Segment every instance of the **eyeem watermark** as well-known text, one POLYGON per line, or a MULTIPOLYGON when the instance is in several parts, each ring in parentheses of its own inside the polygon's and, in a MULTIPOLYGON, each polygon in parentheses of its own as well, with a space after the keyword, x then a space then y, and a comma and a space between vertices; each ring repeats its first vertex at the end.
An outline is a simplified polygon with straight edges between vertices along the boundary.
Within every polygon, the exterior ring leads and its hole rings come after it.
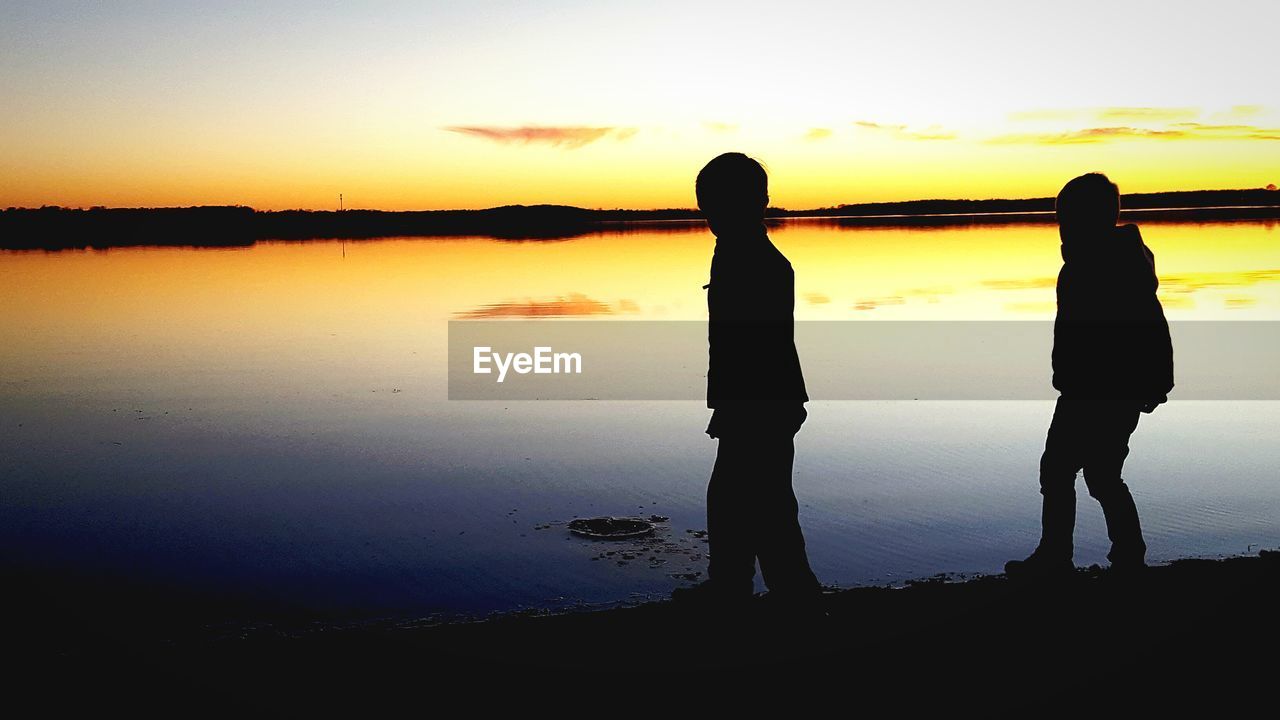
MULTIPOLYGON (((449 320, 448 377, 450 400, 683 400, 705 402, 708 364, 707 325, 706 321, 568 320, 535 319, 527 320, 449 320)), ((808 393, 812 400, 1049 400, 1058 396, 1052 385, 1053 321, 796 321, 793 333, 808 393)), ((1274 371, 1280 356, 1280 321, 1171 321, 1176 383, 1170 400, 1280 400, 1280 375, 1274 371)), ((752 363, 749 351, 736 361, 752 363)))
POLYGON ((506 353, 494 352, 490 346, 475 346, 473 350, 473 374, 492 374, 496 368, 498 384, 504 382, 507 372, 512 370, 519 374, 564 374, 582 374, 582 358, 580 353, 553 352, 552 348, 547 346, 535 346, 532 353, 506 353))

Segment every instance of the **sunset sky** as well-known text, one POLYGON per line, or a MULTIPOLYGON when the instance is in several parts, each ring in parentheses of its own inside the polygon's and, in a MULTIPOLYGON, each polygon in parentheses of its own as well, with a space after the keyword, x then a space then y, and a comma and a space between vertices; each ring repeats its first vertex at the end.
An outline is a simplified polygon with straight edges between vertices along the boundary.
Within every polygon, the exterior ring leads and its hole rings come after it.
POLYGON ((762 159, 771 171, 773 204, 793 208, 932 197, 1022 197, 1051 195, 1075 173, 1102 169, 1127 192, 1263 186, 1280 182, 1280 68, 1275 51, 1280 2, 865 3, 633 2, 170 2, 6 3, 0 30, 0 137, 0 206, 128 206, 240 204, 266 209, 335 207, 340 192, 350 207, 393 209, 485 207, 513 203, 560 203, 591 207, 687 207, 693 205, 692 178, 706 159, 737 149, 762 159))

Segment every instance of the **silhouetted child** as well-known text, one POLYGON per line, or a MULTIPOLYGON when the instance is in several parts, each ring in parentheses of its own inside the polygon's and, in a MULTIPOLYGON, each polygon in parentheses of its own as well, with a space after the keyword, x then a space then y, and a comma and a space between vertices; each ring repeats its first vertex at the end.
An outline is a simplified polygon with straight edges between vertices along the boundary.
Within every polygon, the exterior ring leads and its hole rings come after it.
POLYGON ((697 201, 716 240, 708 287, 709 357, 707 404, 714 411, 706 432, 720 442, 707 493, 707 516, 709 547, 708 582, 672 593, 677 598, 738 602, 752 598, 756 559, 772 599, 803 600, 815 598, 821 589, 808 563, 792 483, 794 437, 807 416, 804 404, 808 399, 793 337, 794 275, 790 263, 770 241, 763 220, 768 201, 767 174, 758 162, 738 152, 716 156, 699 173, 696 183, 697 201))
POLYGON ((1060 392, 1040 464, 1042 504, 1042 537, 1032 556, 1005 564, 1008 575, 1055 575, 1071 572, 1076 502, 1075 478, 1082 468, 1089 493, 1102 505, 1111 546, 1108 558, 1114 571, 1143 569, 1146 550, 1134 501, 1121 475, 1131 433, 1135 430, 1141 412, 1150 413, 1165 400, 1173 385, 1173 361, 1168 326, 1156 294, 1157 285, 1153 253, 1145 246, 1135 225, 1116 226, 1120 207, 1119 189, 1102 174, 1092 173, 1070 180, 1058 195, 1056 205, 1064 263, 1057 281, 1058 310, 1054 328, 1053 385, 1060 392))

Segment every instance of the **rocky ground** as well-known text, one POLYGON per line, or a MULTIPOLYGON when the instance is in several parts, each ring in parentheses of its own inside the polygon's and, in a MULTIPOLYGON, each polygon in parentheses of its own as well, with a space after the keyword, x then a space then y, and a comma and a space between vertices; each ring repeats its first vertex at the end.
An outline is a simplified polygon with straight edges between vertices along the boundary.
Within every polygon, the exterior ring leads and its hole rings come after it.
POLYGON ((343 688, 360 692, 423 687, 449 689, 483 678, 491 688, 529 682, 542 687, 667 691, 713 677, 732 678, 745 693, 759 689, 758 682, 800 677, 807 687, 910 704, 925 694, 1003 692, 1036 688, 1037 692, 1084 693, 1147 689, 1168 695, 1185 687, 1264 690, 1280 679, 1277 660, 1280 553, 1263 551, 1259 556, 1212 560, 1183 560, 1150 569, 1141 579, 1123 579, 1097 568, 1083 569, 1067 581, 1045 584, 1019 583, 997 575, 954 582, 941 578, 897 588, 859 588, 830 593, 817 608, 778 607, 764 595, 745 608, 686 607, 669 601, 595 612, 510 615, 469 623, 393 622, 367 624, 276 626, 175 638, 153 635, 135 618, 114 623, 99 617, 96 629, 70 623, 51 629, 35 607, 13 618, 8 648, 32 659, 26 667, 33 682, 74 680, 77 686, 126 687, 120 683, 141 678, 168 691, 244 695, 343 688))

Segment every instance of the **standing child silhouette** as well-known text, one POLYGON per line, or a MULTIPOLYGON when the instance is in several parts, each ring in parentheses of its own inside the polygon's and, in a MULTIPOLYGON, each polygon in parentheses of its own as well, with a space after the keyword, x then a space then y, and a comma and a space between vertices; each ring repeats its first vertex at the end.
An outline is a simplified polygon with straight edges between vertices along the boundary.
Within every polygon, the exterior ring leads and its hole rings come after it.
POLYGON ((794 437, 807 416, 804 404, 808 399, 793 337, 794 273, 789 261, 769 240, 763 221, 768 201, 768 178, 762 165, 741 153, 726 153, 711 160, 696 177, 696 198, 716 239, 708 289, 709 332, 708 407, 714 411, 706 433, 720 442, 707 493, 707 518, 710 549, 708 580, 695 588, 676 590, 675 598, 738 602, 752 597, 756 559, 772 598, 805 602, 817 596, 821 589, 808 563, 792 483, 794 437))
POLYGON ((1038 546, 1028 559, 1008 561, 1005 571, 1011 576, 1044 576, 1071 573, 1076 502, 1075 478, 1082 468, 1089 494, 1099 502, 1104 512, 1111 548, 1108 558, 1114 571, 1135 571, 1145 567, 1145 547, 1136 506, 1120 471, 1129 452, 1128 442, 1142 412, 1149 413, 1166 400, 1173 385, 1173 358, 1168 326, 1156 292, 1158 286, 1152 253, 1145 245, 1135 224, 1117 226, 1120 204, 1119 189, 1102 173, 1090 173, 1068 181, 1056 199, 1063 263, 1057 282, 1058 307, 1054 330, 1053 385, 1060 392, 1040 463, 1042 506, 1042 535, 1038 546))

